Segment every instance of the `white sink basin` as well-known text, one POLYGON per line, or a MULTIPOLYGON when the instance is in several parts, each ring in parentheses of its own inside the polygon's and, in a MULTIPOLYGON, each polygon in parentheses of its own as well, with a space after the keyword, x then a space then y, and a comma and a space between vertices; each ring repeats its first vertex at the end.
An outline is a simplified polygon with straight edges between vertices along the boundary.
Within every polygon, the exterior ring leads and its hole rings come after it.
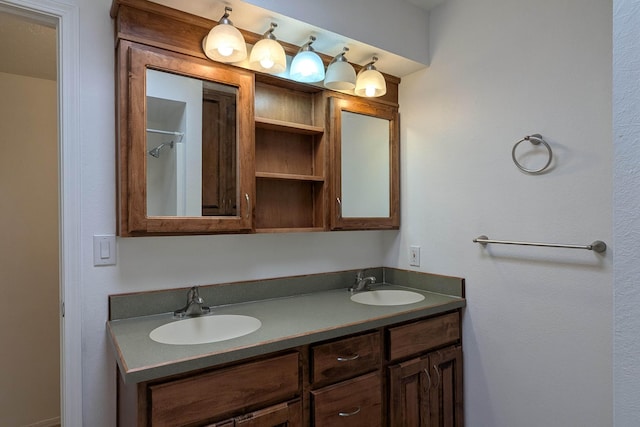
POLYGON ((388 306, 412 304, 424 300, 425 296, 416 292, 401 290, 375 290, 357 293, 351 296, 351 300, 355 302, 368 305, 388 306))
POLYGON ((156 328, 150 332, 149 337, 154 341, 165 344, 182 345, 187 345, 200 344, 223 341, 243 336, 253 332, 261 327, 261 321, 253 317, 241 315, 214 315, 210 316, 196 317, 165 324, 156 328))

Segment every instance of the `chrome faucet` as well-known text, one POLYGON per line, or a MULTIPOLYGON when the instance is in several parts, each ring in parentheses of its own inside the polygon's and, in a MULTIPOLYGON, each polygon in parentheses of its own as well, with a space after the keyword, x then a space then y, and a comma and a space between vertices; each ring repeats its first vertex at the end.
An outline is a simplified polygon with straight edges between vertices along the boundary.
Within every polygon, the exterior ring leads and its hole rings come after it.
POLYGON ((376 277, 372 276, 364 277, 364 270, 359 270, 356 276, 355 285, 351 288, 348 289, 352 292, 366 291, 370 290, 370 284, 376 284, 376 277))
POLYGON ((197 286, 193 286, 188 292, 187 297, 187 304, 181 309, 174 311, 174 316, 181 318, 191 316, 199 316, 204 314, 208 314, 211 310, 209 306, 204 306, 204 301, 199 294, 199 290, 197 286))

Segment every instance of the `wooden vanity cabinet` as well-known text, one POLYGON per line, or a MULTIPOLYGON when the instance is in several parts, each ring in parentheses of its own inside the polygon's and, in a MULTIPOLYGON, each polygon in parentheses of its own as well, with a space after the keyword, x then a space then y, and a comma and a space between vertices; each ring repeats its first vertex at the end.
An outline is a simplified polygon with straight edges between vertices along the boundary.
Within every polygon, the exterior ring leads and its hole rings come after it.
POLYGON ((209 370, 136 384, 124 384, 120 379, 118 390, 119 426, 126 427, 204 426, 213 427, 383 427, 463 427, 462 386, 462 357, 460 311, 450 312, 300 347, 284 352, 209 370))
POLYGON ((389 427, 460 427, 464 425, 463 417, 462 348, 460 344, 461 337, 458 311, 440 316, 412 323, 388 330, 389 348, 388 384, 389 404, 389 427), (410 356, 409 360, 396 361, 410 356))

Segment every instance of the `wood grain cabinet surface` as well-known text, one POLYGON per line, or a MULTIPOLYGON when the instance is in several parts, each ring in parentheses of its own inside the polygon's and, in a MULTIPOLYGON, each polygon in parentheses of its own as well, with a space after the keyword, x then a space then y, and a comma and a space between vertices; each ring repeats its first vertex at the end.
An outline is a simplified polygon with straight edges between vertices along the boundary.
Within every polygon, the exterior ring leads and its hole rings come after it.
POLYGON ((298 394, 299 387, 298 352, 239 365, 177 380, 148 386, 150 424, 155 427, 191 425, 199 423, 247 408, 268 404, 294 397, 298 394))
POLYGON ((377 369, 381 361, 381 341, 379 332, 370 333, 317 345, 311 347, 312 375, 312 381, 315 386, 335 382, 377 369))
POLYGON ((380 375, 375 372, 320 389, 312 391, 312 417, 314 426, 351 427, 381 427, 383 422, 382 411, 382 392, 380 375))
POLYGON ((389 360, 395 360, 406 357, 457 342, 461 339, 461 332, 459 318, 459 314, 455 312, 416 322, 410 323, 405 325, 389 328, 388 333, 389 344, 388 348, 389 360))

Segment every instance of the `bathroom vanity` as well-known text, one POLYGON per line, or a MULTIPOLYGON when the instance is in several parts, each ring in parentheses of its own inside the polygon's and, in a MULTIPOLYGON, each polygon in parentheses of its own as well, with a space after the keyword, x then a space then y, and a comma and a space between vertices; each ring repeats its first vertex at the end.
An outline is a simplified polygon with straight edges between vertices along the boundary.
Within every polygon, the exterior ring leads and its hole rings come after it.
MULTIPOLYGON (((211 298, 237 302, 212 308, 214 315, 242 314, 260 319, 262 326, 250 334, 224 341, 193 345, 168 345, 155 342, 148 336, 156 327, 175 321, 169 313, 110 320, 108 327, 119 368, 119 418, 121 426, 413 426, 462 426, 462 371, 461 310, 465 304, 462 279, 384 268, 373 270, 384 284, 375 286, 377 290, 401 290, 425 296, 422 301, 401 305, 370 305, 354 302, 346 288, 337 286, 354 277, 354 272, 277 279, 261 284, 268 289, 290 289, 309 285, 314 291, 242 302, 237 298, 238 286, 244 286, 248 293, 260 288, 256 282, 200 288, 206 303, 211 298), (390 285, 390 281, 407 283, 410 287, 390 285), (311 283, 322 283, 319 288, 311 283)), ((145 298, 167 302, 167 295, 151 294, 111 296, 112 314, 117 318, 118 305, 130 307, 145 298)), ((185 289, 172 292, 186 295, 185 289)))

